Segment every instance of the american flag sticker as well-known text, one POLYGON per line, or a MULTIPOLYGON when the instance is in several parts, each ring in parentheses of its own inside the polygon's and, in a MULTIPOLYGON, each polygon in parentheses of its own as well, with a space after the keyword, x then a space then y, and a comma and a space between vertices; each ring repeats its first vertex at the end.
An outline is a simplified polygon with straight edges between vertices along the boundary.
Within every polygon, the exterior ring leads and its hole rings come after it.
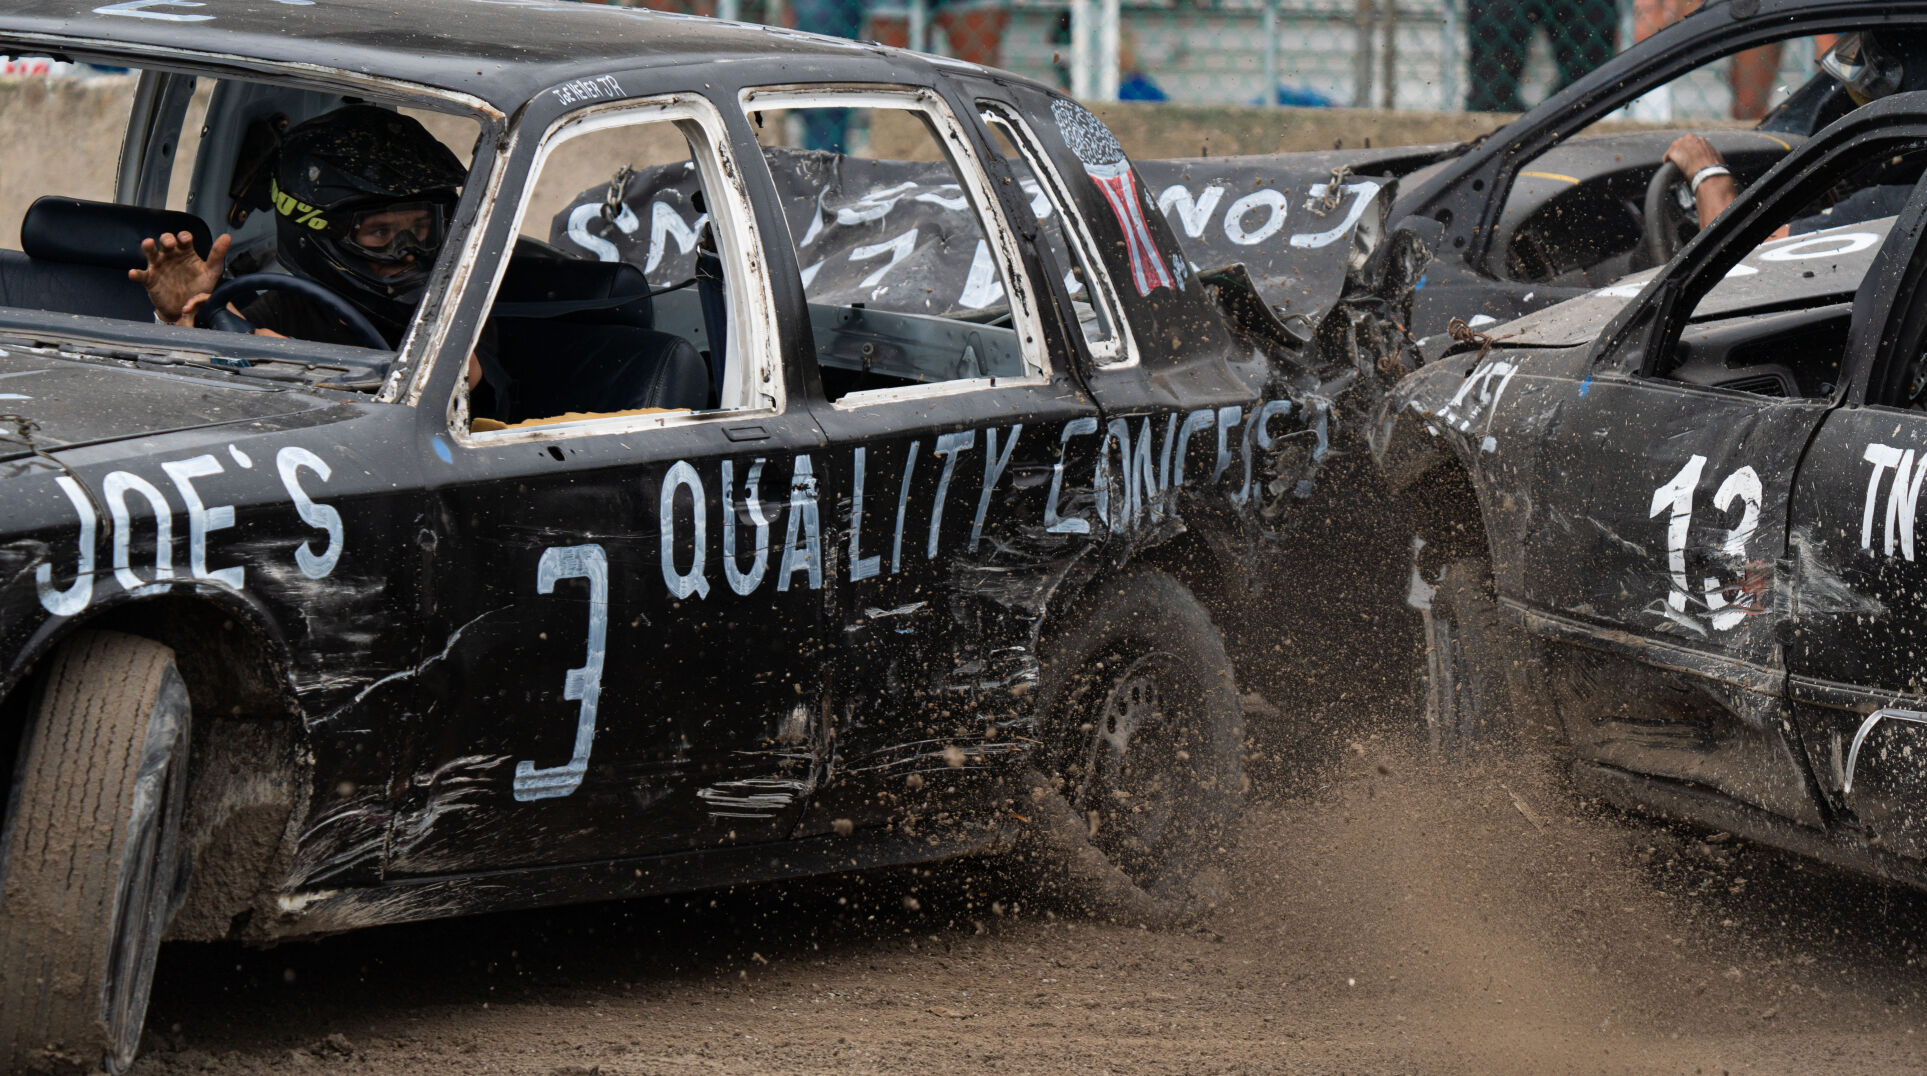
POLYGON ((1120 144, 1104 124, 1089 111, 1069 100, 1053 101, 1052 113, 1063 140, 1108 201, 1124 235, 1134 283, 1140 296, 1147 296, 1152 290, 1162 287, 1176 288, 1176 282, 1148 227, 1134 174, 1120 144))

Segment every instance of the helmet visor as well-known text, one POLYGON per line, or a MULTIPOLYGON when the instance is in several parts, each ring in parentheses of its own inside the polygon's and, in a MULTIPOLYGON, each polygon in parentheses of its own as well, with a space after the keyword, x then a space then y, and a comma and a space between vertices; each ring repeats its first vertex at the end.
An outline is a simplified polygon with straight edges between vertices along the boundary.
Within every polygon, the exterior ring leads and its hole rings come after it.
POLYGON ((1821 62, 1822 69, 1842 84, 1857 105, 1863 105, 1899 90, 1903 72, 1900 62, 1885 51, 1873 35, 1859 32, 1842 35, 1821 62))
POLYGON ((446 236, 447 207, 440 202, 418 201, 369 207, 350 213, 346 234, 341 240, 345 252, 377 264, 390 265, 403 263, 411 257, 425 265, 433 261, 446 236))

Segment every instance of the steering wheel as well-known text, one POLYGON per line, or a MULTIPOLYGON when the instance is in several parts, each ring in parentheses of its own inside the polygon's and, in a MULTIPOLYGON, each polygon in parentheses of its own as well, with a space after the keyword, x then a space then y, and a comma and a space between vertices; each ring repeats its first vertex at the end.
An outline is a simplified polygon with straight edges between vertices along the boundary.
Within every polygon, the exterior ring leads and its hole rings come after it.
POLYGON ((1697 218, 1689 194, 1684 205, 1680 193, 1685 190, 1683 173, 1671 160, 1663 160, 1651 179, 1645 192, 1643 212, 1644 230, 1642 245, 1653 266, 1662 265, 1670 261, 1683 244, 1681 233, 1687 229, 1697 230, 1697 218))
POLYGON ((212 320, 214 312, 224 310, 230 301, 265 291, 283 291, 300 295, 313 301, 341 320, 363 340, 363 346, 382 351, 392 350, 389 344, 364 314, 340 296, 319 284, 306 279, 283 274, 254 273, 243 275, 220 285, 196 312, 196 327, 215 328, 212 320))

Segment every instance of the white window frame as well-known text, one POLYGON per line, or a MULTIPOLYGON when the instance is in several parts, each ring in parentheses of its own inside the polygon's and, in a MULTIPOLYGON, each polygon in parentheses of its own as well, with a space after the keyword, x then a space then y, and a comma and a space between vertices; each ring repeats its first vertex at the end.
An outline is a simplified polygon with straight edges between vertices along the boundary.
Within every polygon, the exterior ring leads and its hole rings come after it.
POLYGON ((1052 208, 1064 224, 1062 231, 1071 254, 1085 274, 1086 292, 1111 330, 1107 340, 1085 342, 1095 365, 1105 369, 1123 369, 1138 365, 1141 357, 1128 322, 1123 315, 1123 303, 1105 261, 1097 256, 1098 244, 1068 191, 1061 174, 1031 128, 1015 108, 995 100, 978 100, 978 107, 993 113, 999 123, 1008 124, 1017 136, 1015 148, 1029 165, 1052 208))
POLYGON ((681 93, 588 106, 559 118, 544 132, 510 223, 508 245, 487 288, 488 303, 492 305, 536 187, 552 152, 571 139, 595 132, 650 123, 693 124, 692 156, 700 170, 710 217, 724 262, 729 329, 722 400, 719 409, 605 417, 489 431, 472 431, 466 418, 466 379, 457 381, 457 407, 451 407, 452 430, 459 443, 484 445, 632 433, 646 430, 780 414, 786 406, 785 382, 778 356, 773 295, 761 248, 761 239, 720 112, 702 95, 681 93))
MULTIPOLYGON (((851 392, 830 403, 833 408, 844 410, 1005 387, 1049 384, 1051 369, 1031 280, 1022 270, 1020 247, 969 138, 945 100, 931 89, 908 87, 804 85, 750 88, 742 91, 740 101, 747 116, 766 111, 813 108, 862 108, 920 112, 929 120, 948 163, 966 192, 1001 273, 1005 291, 1011 302, 1012 324, 1025 366, 1024 376, 971 378, 851 392)), ((796 250, 795 236, 786 236, 792 250, 796 250)))

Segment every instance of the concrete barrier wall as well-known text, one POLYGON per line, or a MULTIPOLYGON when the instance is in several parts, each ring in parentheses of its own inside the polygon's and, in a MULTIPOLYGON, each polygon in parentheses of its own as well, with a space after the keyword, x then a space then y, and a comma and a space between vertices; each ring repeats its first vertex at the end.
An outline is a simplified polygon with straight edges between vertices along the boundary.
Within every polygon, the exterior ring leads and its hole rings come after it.
POLYGON ((0 246, 18 249, 20 221, 34 198, 48 193, 95 199, 111 199, 121 142, 131 108, 135 82, 132 76, 86 80, 34 78, 0 82, 0 145, 7 147, 7 161, 0 169, 0 246))

